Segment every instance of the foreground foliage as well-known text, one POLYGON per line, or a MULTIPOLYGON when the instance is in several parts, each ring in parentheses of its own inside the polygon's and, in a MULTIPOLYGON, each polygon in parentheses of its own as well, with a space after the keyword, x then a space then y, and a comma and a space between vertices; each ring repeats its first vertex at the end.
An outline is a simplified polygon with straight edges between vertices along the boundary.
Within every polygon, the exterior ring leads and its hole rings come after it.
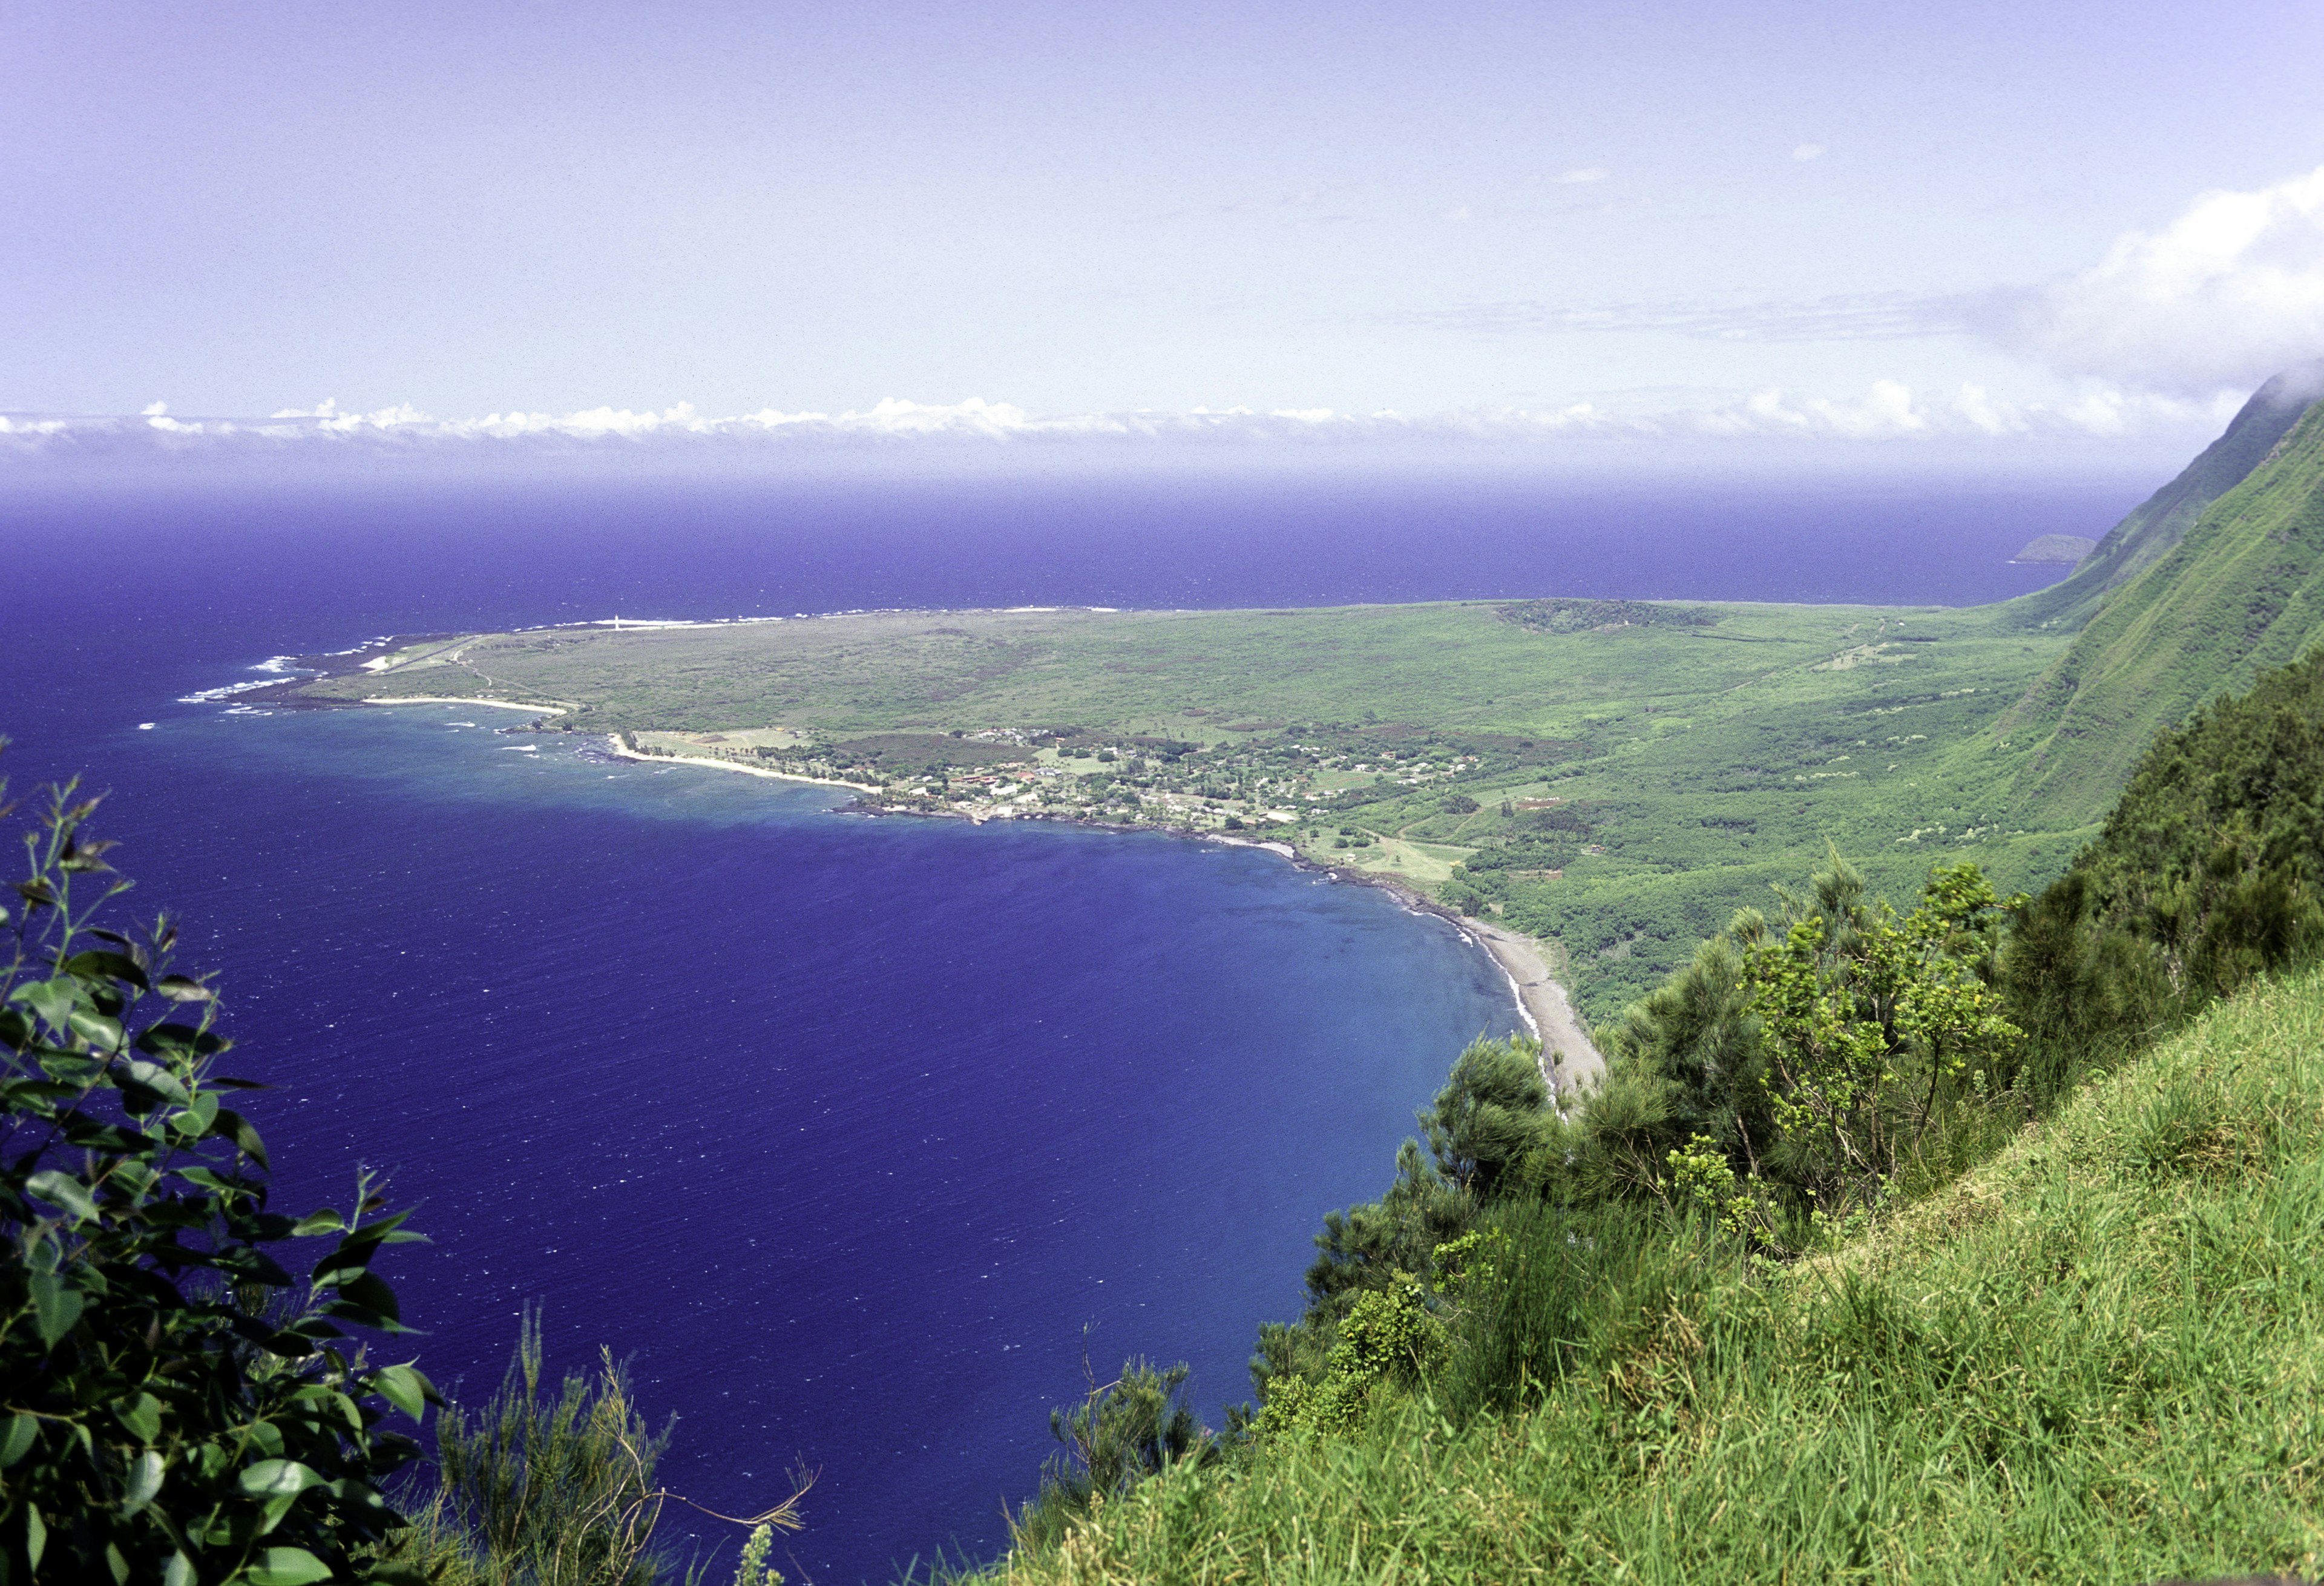
MULTIPOLYGON (((678 1572, 655 1535, 667 1505, 690 1502, 657 1483, 656 1469, 670 1441, 671 1424, 656 1432, 636 1408, 626 1368, 602 1351, 597 1374, 567 1373, 553 1391, 547 1386, 540 1315, 529 1313, 500 1390, 478 1407, 448 1403, 438 1419, 434 1486, 411 1505, 414 1524, 391 1545, 392 1557, 419 1570, 433 1586, 650 1586, 678 1572)), ((752 1529, 735 1575, 736 1586, 777 1586, 782 1577, 764 1564, 776 1531, 798 1529, 800 1500, 814 1478, 802 1471, 791 1496, 771 1510, 751 1517, 712 1516, 752 1529)), ((704 1578, 700 1567, 689 1567, 682 1577, 690 1582, 704 1578)))
POLYGON ((664 1500, 652 1478, 669 1433, 653 1434, 634 1409, 625 1372, 607 1355, 597 1380, 569 1373, 553 1398, 543 1394, 540 1324, 529 1317, 502 1389, 476 1411, 448 1406, 437 1425, 438 1479, 447 1510, 475 1542, 478 1580, 542 1586, 650 1586, 662 1572, 651 1538, 664 1500))
POLYGON ((1159 1369, 1142 1359, 1131 1358, 1112 1382, 1092 1383, 1082 1403, 1053 1410, 1049 1426, 1060 1450, 1045 1466, 1038 1495, 1009 1518, 1012 1545, 1024 1551, 1047 1546, 1064 1536, 1074 1523, 1130 1492, 1147 1480, 1180 1465, 1196 1469, 1215 1460, 1221 1449, 1211 1432, 1200 1425, 1183 1391, 1189 1369, 1184 1363, 1159 1369))
MULTIPOLYGON (((254 1125, 220 1098, 254 1085, 214 1072, 229 1043, 214 1029, 218 996, 207 982, 170 972, 177 932, 165 917, 134 936, 97 922, 126 889, 86 826, 97 803, 58 788, 26 838, 28 870, 0 912, 12 947, 0 977, 0 1586, 11 1581, 160 1581, 173 1586, 299 1586, 327 1580, 459 1586, 648 1586, 671 1573, 652 1536, 669 1493, 653 1478, 669 1434, 648 1428, 616 1361, 544 1394, 540 1324, 528 1316, 506 1383, 479 1411, 447 1404, 412 1363, 375 1364, 347 1332, 404 1333, 394 1293, 372 1268, 386 1246, 418 1239, 361 1177, 347 1212, 325 1209, 295 1220, 269 1208, 269 1156, 254 1125), (393 1411, 417 1421, 439 1404, 435 1480, 414 1482, 421 1444, 383 1425, 393 1411), (278 1259, 300 1240, 328 1241, 303 1280, 278 1259)), ((717 1517, 752 1529, 738 1586, 773 1586, 763 1561, 775 1529, 797 1528, 806 1472, 786 1500, 762 1514, 717 1517)))
POLYGON ((383 1425, 392 1408, 417 1420, 434 1391, 410 1364, 374 1364, 346 1331, 402 1332, 393 1293, 372 1268, 386 1246, 417 1238, 359 1181, 350 1206, 293 1219, 269 1207, 267 1154, 255 1130, 221 1097, 246 1083, 214 1073, 226 1043, 211 1029, 215 996, 204 982, 169 972, 176 932, 164 917, 134 936, 98 922, 123 889, 86 826, 97 802, 59 789, 26 839, 27 870, 1 914, 14 950, 0 972, 0 1580, 279 1585, 407 1575, 372 1559, 374 1546, 403 1526, 381 1488, 420 1448, 383 1425), (303 1279, 282 1264, 297 1240, 324 1241, 303 1279))

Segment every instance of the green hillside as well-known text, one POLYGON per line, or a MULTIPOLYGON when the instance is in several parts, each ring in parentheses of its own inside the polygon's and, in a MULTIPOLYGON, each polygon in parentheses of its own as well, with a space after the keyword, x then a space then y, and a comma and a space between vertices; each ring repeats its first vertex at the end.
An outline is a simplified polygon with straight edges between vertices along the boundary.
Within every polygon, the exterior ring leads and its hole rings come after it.
POLYGON ((2031 622, 2048 627, 2078 628, 2095 615, 2107 593, 2135 577, 2176 547, 2206 508, 2244 479, 2293 426, 2324 383, 2324 364, 2287 372, 2268 381, 2247 401, 2220 437, 2174 478, 2115 527, 2064 581, 2011 603, 2011 608, 2031 622))
POLYGON ((2154 733, 2222 691, 2242 689, 2260 670, 2289 662, 2305 650, 2324 623, 2324 402, 2310 407, 2247 475, 2203 510, 2178 544, 2108 596, 2065 653, 1996 725, 1997 750, 2032 752, 2017 775, 2010 802, 2017 811, 2041 810, 2049 823, 2091 819, 2111 802, 2154 733))
POLYGON ((1562 1369, 1522 1408, 1462 1421, 1443 1399, 1407 1398, 1346 1440, 1267 1443, 1239 1468, 1172 1468, 1080 1524, 1055 1546, 1017 1554, 1006 1576, 1018 1583, 1199 1581, 1754 1581, 2142 1582, 2286 1571, 2312 1579, 2324 1553, 2324 978, 2313 975, 2246 994, 2082 1095, 1982 1168, 1837 1255, 1766 1269, 1682 1240, 1594 1264, 1555 1352, 1562 1369))

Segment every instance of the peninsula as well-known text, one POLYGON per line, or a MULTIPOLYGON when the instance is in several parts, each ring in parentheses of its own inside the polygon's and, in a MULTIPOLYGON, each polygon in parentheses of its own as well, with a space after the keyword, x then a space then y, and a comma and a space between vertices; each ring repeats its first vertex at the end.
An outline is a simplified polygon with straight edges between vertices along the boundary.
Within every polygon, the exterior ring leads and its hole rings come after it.
POLYGON ((1772 883, 1805 873, 1832 840, 1909 882, 1937 858, 1974 857, 2012 885, 2059 868, 2099 811, 2014 811, 2008 784, 2029 752, 1999 742, 1995 723, 2062 653, 2071 636, 2025 625, 2010 612, 1544 600, 1285 611, 1175 612, 894 612, 678 628, 578 627, 436 637, 337 660, 338 674, 287 689, 306 701, 453 699, 535 705, 543 714, 519 732, 601 733, 623 752, 852 784, 863 808, 985 819, 1053 818, 1266 841, 1348 875, 1386 881, 1506 934, 1500 955, 1521 986, 1563 973, 1585 1015, 1609 1019, 1772 883))
POLYGON ((390 641, 314 663, 332 675, 284 682, 279 695, 314 703, 439 698, 537 707, 527 732, 600 733, 623 751, 851 784, 864 808, 989 820, 1046 817, 1268 841, 1314 864, 1381 881, 1537 946, 1589 1020, 1611 1020, 1747 906, 1761 906, 1837 848, 1886 890, 1909 892, 1936 861, 1975 860, 2006 892, 2044 883, 2094 834, 2144 744, 2197 703, 2297 655, 2310 630, 2279 586, 2313 572, 2273 564, 2324 462, 2324 423, 2297 383, 2273 382, 2255 395, 2217 442, 2122 523, 2061 583, 2012 603, 1965 609, 1545 599, 1246 611, 893 611, 725 623, 582 625, 390 641), (2179 576, 2195 555, 2227 570, 2217 579, 2179 576), (2252 625, 2263 595, 2282 619, 2252 625))

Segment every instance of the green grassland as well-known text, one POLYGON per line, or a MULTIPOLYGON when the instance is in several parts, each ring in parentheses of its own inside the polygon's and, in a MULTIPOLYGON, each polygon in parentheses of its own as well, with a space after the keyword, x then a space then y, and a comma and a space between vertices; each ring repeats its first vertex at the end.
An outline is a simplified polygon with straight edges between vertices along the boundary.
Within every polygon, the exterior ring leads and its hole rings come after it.
POLYGON ((1775 1268, 1675 1238, 1594 1258, 1521 1225, 1511 1291, 1552 1299, 1560 1261, 1591 1275, 1558 1314, 1561 1373, 1508 1412, 1462 1415, 1457 1370, 1347 1440, 1268 1440, 1227 1472, 1177 1466, 1082 1522, 1056 1547, 1016 1553, 1005 1578, 1019 1582, 1904 1581, 2137 1582, 2283 1572, 2312 1579, 2324 1554, 2324 976, 2260 985, 2085 1092, 1985 1166, 1832 1255, 1775 1268))
POLYGON ((1321 859, 1396 875, 1563 944, 1585 1010, 1609 1018, 1772 881, 1797 880, 1834 844, 1903 890, 1938 858, 1976 856, 2009 885, 2030 885, 2055 872, 2085 834, 2005 813, 2025 752, 1995 747, 1991 724, 2067 648, 2067 634, 2024 627, 2004 608, 1946 609, 1561 602, 1460 603, 1276 612, 901 613, 633 632, 563 629, 432 641, 391 669, 310 686, 311 697, 466 696, 564 703, 553 729, 706 734, 755 746, 774 727, 814 742, 825 770, 889 781, 904 807, 945 807, 919 792, 933 761, 950 778, 1004 758, 1052 770, 1034 813, 1101 816, 1096 789, 1140 783, 1149 817, 1197 827, 1233 813, 1321 859))

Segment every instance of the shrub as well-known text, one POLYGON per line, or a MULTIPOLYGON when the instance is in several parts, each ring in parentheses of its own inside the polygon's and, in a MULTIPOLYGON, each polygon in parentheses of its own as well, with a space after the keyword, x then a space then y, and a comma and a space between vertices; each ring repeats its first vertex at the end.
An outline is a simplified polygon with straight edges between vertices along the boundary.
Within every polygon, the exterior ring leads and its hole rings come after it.
POLYGON ((1533 1037, 1519 1035, 1502 1041, 1474 1040, 1455 1060, 1446 1086, 1418 1120, 1440 1174, 1455 1186, 1488 1199, 1520 1172, 1528 1157, 1546 1145, 1554 1115, 1541 1064, 1542 1044, 1533 1037))
MULTIPOLYGON (((1974 863, 1934 866, 1917 906, 1900 920, 1885 903, 1868 908, 1853 897, 1836 907, 1827 899, 1812 913, 1800 908, 1784 937, 1755 943, 1746 956, 1751 1012, 1760 1019, 1769 1065, 1763 1076, 1777 1135, 1775 1168, 1791 1187, 1825 1208, 1876 1195, 1933 1120, 1945 1083, 2014 1060, 2024 1033, 2002 1015, 2003 999, 1986 983, 2001 906, 1974 863)), ((1852 872, 1839 865, 1816 880, 1820 891, 1862 887, 1852 872)))
POLYGON ((129 884, 115 876, 86 825, 97 803, 57 788, 25 841, 29 869, 0 917, 13 951, 0 975, 0 1554, 8 1579, 290 1586, 325 1580, 407 1579, 409 1572, 374 1560, 373 1547, 405 1524, 380 1489, 420 1450, 409 1437, 382 1429, 391 1406, 417 1420, 435 1391, 410 1364, 374 1364, 346 1332, 401 1332, 395 1296, 373 1267, 385 1246, 417 1238, 360 1177, 351 1206, 294 1219, 269 1208, 269 1158, 256 1130, 221 1098, 250 1084, 213 1072, 228 1043, 213 1029, 217 1000, 209 984, 169 970, 178 933, 165 917, 135 936, 97 923, 129 884), (276 1258, 300 1239, 331 1241, 301 1281, 276 1258))
POLYGON ((1327 1352, 1320 1378, 1287 1377, 1269 1394, 1259 1422, 1260 1434, 1305 1437, 1345 1436, 1360 1430, 1380 1385, 1415 1382, 1441 1353, 1445 1341, 1444 1323, 1432 1312, 1428 1287, 1407 1273, 1397 1272, 1385 1286, 1360 1294, 1339 1325, 1339 1337, 1327 1352))
POLYGON ((1056 1541, 1070 1521, 1135 1489, 1140 1483, 1176 1465, 1202 1465, 1215 1456, 1218 1444, 1185 1401, 1185 1363, 1157 1370, 1143 1359, 1131 1358, 1115 1380, 1101 1386, 1093 1381, 1082 1404, 1052 1411, 1051 1430, 1061 1449, 1044 1467, 1039 1494, 1009 1521, 1014 1548, 1037 1548, 1056 1541))
POLYGON ((569 1373, 554 1397, 542 1394, 542 1338, 537 1312, 523 1319, 517 1347, 500 1390, 477 1411, 449 1405, 438 1420, 439 1510, 450 1545, 438 1552, 455 1556, 476 1581, 494 1586, 653 1586, 664 1566, 651 1542, 666 1495, 654 1482, 655 1468, 669 1442, 669 1427, 656 1434, 634 1407, 625 1370, 607 1354, 596 1380, 569 1373))

